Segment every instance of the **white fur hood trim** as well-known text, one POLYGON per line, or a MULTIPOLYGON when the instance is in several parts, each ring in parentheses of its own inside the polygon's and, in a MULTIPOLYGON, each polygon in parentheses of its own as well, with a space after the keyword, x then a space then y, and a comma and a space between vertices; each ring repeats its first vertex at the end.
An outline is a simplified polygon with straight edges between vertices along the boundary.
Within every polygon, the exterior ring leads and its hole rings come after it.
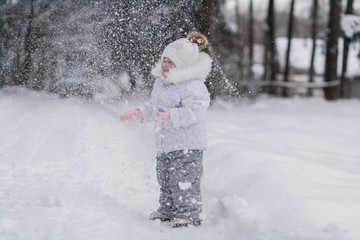
POLYGON ((189 67, 178 69, 179 68, 174 68, 169 71, 166 78, 162 75, 161 64, 161 62, 158 62, 152 70, 152 75, 156 76, 165 81, 173 83, 178 83, 200 78, 206 80, 207 75, 209 74, 211 70, 212 60, 209 55, 204 52, 200 52, 199 59, 196 63, 189 67))

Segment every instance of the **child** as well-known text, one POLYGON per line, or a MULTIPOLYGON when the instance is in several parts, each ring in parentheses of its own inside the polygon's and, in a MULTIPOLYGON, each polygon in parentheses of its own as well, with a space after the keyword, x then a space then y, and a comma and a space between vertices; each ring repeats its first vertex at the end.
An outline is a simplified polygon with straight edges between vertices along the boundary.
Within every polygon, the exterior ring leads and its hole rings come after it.
POLYGON ((152 71, 153 75, 157 77, 152 90, 150 101, 135 110, 121 114, 120 121, 127 121, 140 120, 144 122, 154 121, 154 125, 157 147, 157 176, 160 187, 159 209, 150 215, 150 219, 155 220, 170 221, 171 226, 175 227, 191 225, 197 226, 201 224, 200 215, 202 208, 202 201, 200 187, 200 182, 203 170, 202 166, 203 152, 206 148, 206 128, 205 123, 206 113, 210 100, 208 91, 204 83, 211 70, 212 59, 205 53, 200 51, 208 45, 206 37, 196 32, 192 32, 185 38, 178 39, 167 46, 161 56, 161 60, 152 71))

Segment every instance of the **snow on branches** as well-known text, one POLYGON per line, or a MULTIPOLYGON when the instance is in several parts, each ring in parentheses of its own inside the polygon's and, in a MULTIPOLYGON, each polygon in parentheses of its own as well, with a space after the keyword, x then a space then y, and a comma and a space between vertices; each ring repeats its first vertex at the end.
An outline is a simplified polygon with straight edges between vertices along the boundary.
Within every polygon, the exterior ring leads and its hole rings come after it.
POLYGON ((360 35, 360 16, 348 14, 344 15, 342 15, 341 20, 341 28, 346 38, 352 38, 356 36, 356 35, 360 35))

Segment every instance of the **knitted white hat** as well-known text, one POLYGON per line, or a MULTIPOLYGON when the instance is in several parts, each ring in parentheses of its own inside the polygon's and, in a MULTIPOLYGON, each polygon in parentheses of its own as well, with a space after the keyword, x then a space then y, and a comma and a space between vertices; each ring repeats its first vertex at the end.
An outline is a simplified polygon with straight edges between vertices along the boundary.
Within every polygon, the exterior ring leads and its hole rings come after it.
POLYGON ((167 45, 163 52, 161 58, 161 62, 165 56, 166 57, 167 57, 175 64, 176 68, 185 68, 190 66, 197 62, 199 58, 199 49, 198 45, 185 38, 181 38, 167 45))
POLYGON ((187 81, 193 79, 201 79, 206 80, 206 76, 210 73, 211 69, 212 60, 209 55, 201 51, 206 48, 209 42, 206 37, 198 32, 195 31, 188 34, 186 38, 179 39, 169 44, 164 50, 162 54, 161 59, 152 70, 152 74, 155 76, 172 83, 177 83, 187 81), (175 65, 175 68, 171 68, 165 77, 161 66, 164 57, 167 57, 172 60, 175 65))

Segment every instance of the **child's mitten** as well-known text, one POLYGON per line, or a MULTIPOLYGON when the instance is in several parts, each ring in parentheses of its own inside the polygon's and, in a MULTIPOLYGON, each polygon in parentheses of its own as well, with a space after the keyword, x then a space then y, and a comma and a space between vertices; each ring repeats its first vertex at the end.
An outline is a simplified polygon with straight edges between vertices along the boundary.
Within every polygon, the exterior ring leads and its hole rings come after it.
POLYGON ((169 109, 168 109, 164 107, 160 106, 159 105, 158 110, 156 113, 156 117, 160 120, 165 121, 169 121, 171 120, 170 113, 169 109))
POLYGON ((125 113, 120 116, 120 121, 130 121, 141 120, 143 119, 143 115, 142 115, 141 111, 137 110, 133 110, 129 111, 125 113))

